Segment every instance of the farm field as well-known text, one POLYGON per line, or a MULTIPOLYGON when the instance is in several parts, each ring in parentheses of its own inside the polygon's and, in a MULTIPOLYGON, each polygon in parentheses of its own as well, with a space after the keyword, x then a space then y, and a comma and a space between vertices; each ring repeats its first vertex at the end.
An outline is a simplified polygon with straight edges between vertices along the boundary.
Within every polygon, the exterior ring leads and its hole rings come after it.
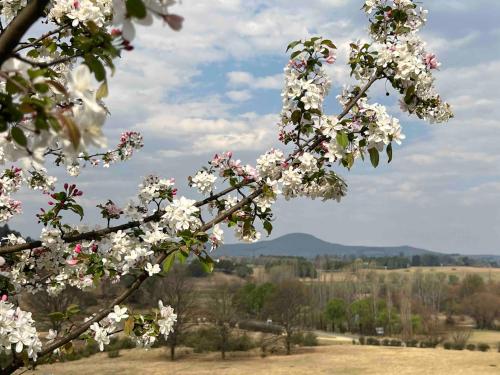
POLYGON ((291 356, 278 355, 260 358, 257 351, 246 353, 231 353, 226 361, 220 361, 218 353, 202 354, 191 354, 171 363, 167 358, 167 350, 163 348, 146 351, 135 349, 122 351, 120 357, 111 359, 104 353, 77 361, 41 366, 35 371, 28 372, 25 374, 40 375, 72 375, 99 374, 103 375, 120 374, 125 375, 148 374, 236 374, 240 375, 269 374, 324 374, 359 375, 363 374, 382 375, 430 374, 478 375, 500 374, 500 354, 495 351, 488 352, 450 351, 439 349, 396 348, 342 345, 332 345, 301 349, 291 356))

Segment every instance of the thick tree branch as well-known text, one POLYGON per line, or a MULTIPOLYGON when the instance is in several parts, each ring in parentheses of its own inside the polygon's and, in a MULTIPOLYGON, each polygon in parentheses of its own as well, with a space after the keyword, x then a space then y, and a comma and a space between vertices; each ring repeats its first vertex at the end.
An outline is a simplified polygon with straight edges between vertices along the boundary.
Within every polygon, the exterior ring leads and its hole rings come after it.
POLYGON ((0 35, 0 66, 9 58, 14 50, 18 45, 21 39, 28 30, 43 14, 45 8, 49 2, 49 0, 31 0, 18 14, 9 24, 5 30, 0 35))
MULTIPOLYGON (((67 243, 77 242, 83 240, 92 240, 99 239, 108 234, 116 232, 120 230, 125 230, 135 228, 145 223, 159 220, 162 214, 157 212, 155 214, 148 216, 142 221, 133 221, 99 230, 90 231, 71 236, 63 236, 62 240, 67 243)), ((0 255, 2 255, 42 247, 42 242, 38 240, 31 242, 22 244, 5 246, 0 247, 0 255)), ((195 203, 195 207, 201 207, 243 186, 250 184, 252 182, 242 182, 209 197, 195 203)))

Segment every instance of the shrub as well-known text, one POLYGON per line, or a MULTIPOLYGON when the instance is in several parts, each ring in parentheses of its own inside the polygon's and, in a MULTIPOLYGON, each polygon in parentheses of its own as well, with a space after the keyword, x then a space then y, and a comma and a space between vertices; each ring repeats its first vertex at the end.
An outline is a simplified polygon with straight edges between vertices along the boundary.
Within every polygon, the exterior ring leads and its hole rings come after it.
POLYGON ((476 349, 476 345, 474 344, 467 344, 466 347, 467 350, 474 351, 476 349))
POLYGON ((296 332, 292 334, 291 339, 291 343, 294 345, 302 345, 303 341, 303 336, 304 336, 303 332, 296 332))
POLYGON ((264 322, 260 322, 251 320, 247 320, 249 321, 244 321, 238 322, 238 327, 245 330, 252 331, 260 332, 277 334, 281 334, 283 330, 284 329, 280 326, 275 324, 269 324, 264 322))
POLYGON ((107 354, 109 358, 116 358, 120 356, 120 351, 118 350, 110 350, 112 351, 108 351, 107 354))
POLYGON ((472 335, 472 330, 470 329, 458 329, 458 328, 451 332, 451 336, 453 343, 458 344, 461 346, 465 347, 468 341, 472 335))
MULTIPOLYGON (((365 345, 366 338, 364 336, 360 336, 358 340, 359 340, 360 345, 365 345)), ((500 345, 500 343, 498 344, 500 345)), ((500 346, 498 347, 500 348, 500 346)))
POLYGON ((256 345, 254 341, 246 333, 242 333, 244 334, 236 336, 231 336, 229 339, 228 346, 228 350, 231 351, 247 351, 257 346, 256 345))
POLYGON ((452 345, 452 349, 457 350, 464 350, 465 346, 465 344, 461 343, 453 343, 452 345))
POLYGON ((312 332, 307 332, 304 336, 303 346, 317 346, 318 344, 317 336, 312 332))
POLYGON ((385 346, 390 346, 390 340, 386 338, 387 339, 383 339, 381 342, 382 345, 385 346))
POLYGON ((305 333, 301 332, 297 332, 292 335, 291 340, 292 344, 296 345, 305 346, 317 346, 318 344, 317 337, 314 333, 310 332, 305 333))
POLYGON ((127 337, 121 338, 114 337, 110 339, 110 344, 104 348, 107 351, 113 351, 123 349, 131 349, 136 347, 136 345, 131 339, 127 337))
POLYGON ((489 351, 490 347, 488 344, 484 343, 480 343, 477 345, 477 349, 483 352, 489 351))
POLYGON ((402 346, 402 341, 396 339, 392 339, 390 342, 390 345, 393 346, 398 347, 402 346))
POLYGON ((450 342, 444 342, 443 345, 444 349, 448 350, 452 349, 452 345, 454 345, 450 342))
POLYGON ((414 339, 410 340, 407 340, 405 343, 406 347, 417 347, 418 345, 418 341, 414 339))
POLYGON ((202 328, 192 332, 188 333, 185 338, 185 345, 193 348, 194 353, 200 353, 208 351, 218 351, 218 345, 219 339, 215 327, 208 328, 202 328))
MULTIPOLYGON (((217 330, 214 326, 207 328, 202 328, 188 333, 183 341, 185 345, 193 348, 194 353, 200 353, 204 352, 217 351, 221 350, 221 340, 217 330)), ((226 346, 226 351, 247 351, 257 346, 256 344, 248 334, 244 333, 239 335, 230 334, 227 341, 226 346)))
POLYGON ((366 344, 369 345, 373 345, 378 346, 380 345, 380 341, 377 339, 372 337, 368 337, 366 340, 366 344))
POLYGON ((436 348, 436 346, 440 343, 436 340, 427 340, 425 341, 421 341, 420 344, 420 348, 436 348))

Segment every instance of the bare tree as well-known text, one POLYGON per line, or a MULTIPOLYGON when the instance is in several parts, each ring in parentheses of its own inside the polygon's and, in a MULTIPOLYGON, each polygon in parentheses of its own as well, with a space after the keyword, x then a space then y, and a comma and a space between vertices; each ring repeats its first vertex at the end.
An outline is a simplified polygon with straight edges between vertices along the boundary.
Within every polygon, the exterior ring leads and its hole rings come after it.
POLYGON ((472 317, 476 322, 476 327, 482 329, 493 328, 495 319, 500 317, 500 297, 492 293, 486 292, 480 292, 482 293, 477 293, 463 300, 463 311, 472 317))
POLYGON ((275 290, 270 296, 265 306, 265 310, 274 321, 282 325, 285 333, 286 354, 290 354, 292 341, 292 336, 301 325, 303 311, 308 301, 308 294, 305 285, 297 280, 289 279, 278 284, 275 290))
POLYGON ((226 283, 220 283, 215 286, 215 289, 208 303, 208 312, 216 327, 219 338, 219 343, 222 359, 225 359, 231 332, 231 326, 235 323, 237 316, 236 293, 237 285, 226 283))
POLYGON ((160 299, 166 304, 172 306, 177 315, 177 320, 174 326, 174 330, 168 337, 167 343, 170 348, 170 354, 171 360, 175 360, 175 349, 181 342, 189 328, 194 322, 194 318, 196 314, 196 292, 193 286, 192 280, 189 276, 186 267, 182 265, 175 265, 164 278, 159 278, 150 291, 152 295, 152 300, 156 301, 160 299))
MULTIPOLYGON (((79 309, 83 310, 85 308, 98 302, 95 299, 91 294, 83 292, 77 288, 67 287, 63 291, 56 295, 49 295, 46 291, 41 291, 33 295, 25 295, 22 299, 22 303, 27 305, 34 314, 41 317, 51 317, 53 313, 65 312, 70 305, 79 303, 79 309)), ((51 319, 48 322, 51 328, 60 331, 64 323, 63 319, 51 319)))
POLYGON ((404 277, 405 284, 401 286, 400 293, 400 315, 402 331, 402 336, 403 340, 408 340, 412 339, 413 335, 412 318, 412 310, 411 289, 411 285, 408 279, 404 277))

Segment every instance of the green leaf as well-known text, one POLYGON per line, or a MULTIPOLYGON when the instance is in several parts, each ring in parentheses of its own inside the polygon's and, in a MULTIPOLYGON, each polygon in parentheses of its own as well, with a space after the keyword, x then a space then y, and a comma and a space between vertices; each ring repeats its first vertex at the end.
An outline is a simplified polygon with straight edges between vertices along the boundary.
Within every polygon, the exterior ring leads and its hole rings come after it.
POLYGON ((126 0, 126 7, 128 15, 131 16, 141 19, 146 17, 146 8, 144 4, 141 0, 126 0))
POLYGON ((64 319, 66 315, 61 312, 51 312, 53 313, 49 313, 48 316, 52 321, 60 321, 64 319))
POLYGON ((301 118, 301 111, 299 110, 294 110, 296 111, 292 112, 291 119, 293 124, 298 124, 300 122, 301 118))
POLYGON ((348 146, 349 142, 348 135, 342 132, 338 132, 336 136, 337 143, 342 147, 345 148, 348 146))
POLYGON ((322 41, 321 44, 325 45, 330 48, 335 49, 337 48, 334 43, 330 40, 326 39, 322 41))
POLYGON ((178 258, 180 263, 183 264, 186 260, 188 258, 188 254, 181 250, 177 252, 177 258, 178 258))
POLYGON ((100 60, 98 60, 95 56, 91 55, 86 55, 85 60, 85 62, 94 74, 97 81, 103 81, 106 77, 106 72, 104 67, 100 60))
POLYGON ((354 157, 352 153, 347 153, 344 158, 345 158, 346 164, 345 164, 348 169, 351 169, 354 163, 354 157))
POLYGON ((66 95, 64 96, 68 96, 68 93, 66 89, 62 84, 58 82, 53 80, 46 81, 48 84, 54 88, 54 89, 60 93, 66 95))
POLYGON ((300 50, 298 51, 296 51, 292 53, 290 57, 291 57, 292 60, 302 53, 302 51, 300 50))
POLYGON ((84 215, 84 211, 82 206, 75 204, 73 204, 69 206, 70 211, 71 210, 80 216, 80 220, 82 220, 84 215))
POLYGON ((169 254, 163 263, 163 270, 165 273, 169 271, 172 267, 174 263, 175 257, 175 253, 177 252, 173 252, 169 254))
POLYGON ((392 143, 389 143, 386 149, 386 150, 388 157, 388 162, 389 164, 392 160, 393 156, 392 143))
POLYGON ((287 51, 294 48, 301 43, 301 40, 296 40, 298 41, 294 41, 290 43, 287 47, 286 52, 289 52, 287 51))
POLYGON ((75 304, 72 304, 68 306, 66 310, 67 315, 69 316, 78 314, 80 311, 80 310, 79 306, 75 304))
POLYGON ((64 347, 65 353, 70 354, 74 352, 74 348, 72 342, 69 342, 64 345, 64 347))
POLYGON ((199 258, 202 267, 206 273, 210 273, 213 271, 214 267, 214 263, 213 259, 208 256, 205 257, 207 258, 199 258))
POLYGON ((124 332, 126 335, 130 335, 134 329, 135 321, 133 316, 129 316, 129 318, 125 321, 124 326, 124 332))
POLYGON ((373 166, 374 167, 376 168, 378 166, 379 162, 379 153, 377 149, 376 148, 372 148, 370 149, 369 150, 370 160, 373 166))
POLYGON ((108 96, 108 86, 106 81, 104 81, 100 86, 96 93, 96 97, 98 100, 104 98, 108 96))
POLYGON ((11 135, 15 142, 21 146, 26 147, 27 145, 27 139, 22 129, 18 127, 13 127, 11 130, 11 135))
POLYGON ((263 222, 263 226, 266 231, 267 231, 268 235, 270 235, 272 231, 273 227, 271 223, 271 222, 266 220, 266 221, 263 222))

